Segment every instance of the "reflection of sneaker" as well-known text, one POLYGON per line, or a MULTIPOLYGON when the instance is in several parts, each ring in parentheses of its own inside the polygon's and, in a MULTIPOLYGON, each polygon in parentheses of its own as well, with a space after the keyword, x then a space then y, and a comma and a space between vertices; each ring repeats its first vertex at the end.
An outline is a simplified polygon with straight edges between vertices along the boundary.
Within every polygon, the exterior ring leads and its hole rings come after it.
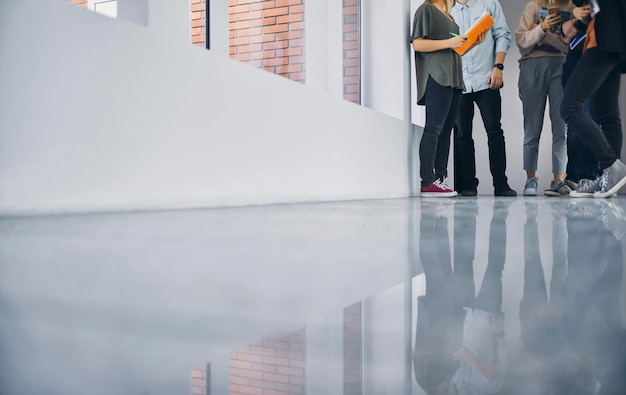
POLYGON ((583 179, 579 180, 578 187, 569 194, 570 197, 582 198, 587 197, 593 197, 595 192, 601 190, 600 183, 600 176, 594 180, 583 179))
POLYGON ((527 179, 525 185, 523 195, 526 196, 537 196, 538 179, 537 177, 534 177, 527 179))
POLYGON ((453 197, 457 196, 457 192, 451 189, 444 180, 437 179, 428 186, 422 186, 419 194, 423 197, 453 197))
POLYGON ((569 196, 570 192, 576 189, 578 185, 572 181, 568 180, 561 179, 557 182, 551 181, 550 188, 545 190, 544 193, 547 196, 569 196))
POLYGON ((620 160, 616 160, 612 165, 604 170, 600 178, 600 191, 596 191, 592 196, 596 198, 603 198, 610 197, 618 192, 619 189, 626 185, 626 166, 620 160))
POLYGON ((538 210, 537 207, 537 203, 533 201, 534 202, 527 201, 525 204, 527 220, 533 219, 534 220, 536 218, 538 210))
POLYGON ((626 233, 626 215, 621 207, 610 201, 606 200, 595 201, 601 208, 601 219, 606 230, 610 231, 619 241, 626 233))

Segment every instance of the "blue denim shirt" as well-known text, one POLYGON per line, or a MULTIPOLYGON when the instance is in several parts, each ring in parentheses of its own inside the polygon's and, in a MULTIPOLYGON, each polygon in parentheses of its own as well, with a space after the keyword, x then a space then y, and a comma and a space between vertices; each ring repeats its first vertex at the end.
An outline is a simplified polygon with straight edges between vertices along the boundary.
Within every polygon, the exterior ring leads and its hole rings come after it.
POLYGON ((462 57, 463 76, 466 89, 464 93, 476 92, 489 88, 488 78, 493 69, 496 52, 506 53, 510 47, 511 35, 510 30, 506 22, 500 3, 496 0, 468 0, 466 4, 455 3, 450 12, 460 29, 461 34, 465 33, 483 14, 488 13, 494 18, 494 23, 484 42, 476 46, 462 57))

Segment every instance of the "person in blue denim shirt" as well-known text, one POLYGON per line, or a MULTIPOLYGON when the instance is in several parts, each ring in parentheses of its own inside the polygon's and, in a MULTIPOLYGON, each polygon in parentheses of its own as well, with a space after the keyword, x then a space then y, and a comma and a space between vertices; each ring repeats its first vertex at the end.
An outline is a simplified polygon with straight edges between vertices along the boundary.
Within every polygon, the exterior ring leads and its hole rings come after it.
POLYGON ((463 196, 476 196, 478 181, 476 173, 474 141, 472 137, 472 125, 474 114, 474 104, 478 105, 488 137, 488 143, 490 170, 493 178, 494 194, 498 196, 517 196, 516 192, 509 187, 506 172, 506 162, 505 141, 501 123, 501 100, 500 89, 503 85, 503 73, 505 56, 510 46, 511 34, 503 13, 501 6, 497 0, 458 0, 449 12, 459 26, 461 34, 467 32, 474 22, 487 12, 494 20, 494 24, 486 36, 484 42, 462 57, 463 78, 466 89, 462 96, 460 108, 455 127, 455 189, 463 196))

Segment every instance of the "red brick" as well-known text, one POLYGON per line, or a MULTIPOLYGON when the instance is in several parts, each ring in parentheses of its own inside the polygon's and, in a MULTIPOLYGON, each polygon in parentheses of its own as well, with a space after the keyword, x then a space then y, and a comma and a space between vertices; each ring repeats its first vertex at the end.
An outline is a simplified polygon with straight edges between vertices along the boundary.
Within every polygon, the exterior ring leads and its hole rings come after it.
POLYGON ((250 362, 237 360, 231 360, 230 362, 230 366, 232 367, 244 369, 251 369, 252 365, 250 362))
POLYGON ((199 11, 195 12, 192 12, 191 14, 191 18, 192 20, 199 19, 203 19, 204 17, 204 12, 200 12, 199 11))
POLYGON ((274 17, 268 17, 270 18, 266 18, 254 20, 251 21, 251 26, 253 27, 262 26, 266 26, 275 25, 276 23, 276 18, 274 17))
POLYGON ((263 12, 261 11, 252 11, 254 12, 241 13, 241 14, 237 16, 240 21, 246 20, 257 19, 263 18, 263 12))
POLYGON ((281 24, 279 25, 274 25, 266 26, 263 28, 263 32, 266 33, 273 33, 284 32, 289 30, 289 25, 287 24, 281 24))
POLYGON ((265 9, 264 11, 264 15, 265 17, 274 16, 285 15, 289 14, 289 8, 287 7, 282 7, 280 8, 273 8, 265 9))
POLYGON ((278 7, 282 7, 292 5, 296 5, 303 4, 303 1, 301 0, 276 0, 276 6, 278 7))
POLYGON ((249 12, 250 10, 250 5, 236 5, 238 6, 233 6, 229 7, 229 14, 233 14, 249 12))
POLYGON ((299 22, 303 21, 303 14, 292 14, 294 13, 286 15, 280 16, 277 17, 277 23, 282 23, 299 22))
POLYGON ((304 30, 304 22, 290 22, 289 25, 290 30, 304 30))
MULTIPOLYGON (((267 67, 268 66, 280 66, 289 64, 289 58, 282 57, 284 58, 277 58, 267 59, 263 61, 263 66, 267 67)), ((267 356, 263 358, 265 362, 267 362, 272 363, 268 361, 268 358, 272 358, 274 357, 267 356)))
POLYGON ((276 387, 277 383, 271 381, 265 380, 257 380, 253 379, 251 382, 251 386, 260 388, 269 389, 276 389, 276 387))
POLYGON ((286 66, 277 66, 276 68, 276 72, 279 73, 287 73, 298 72, 302 71, 302 65, 288 65, 286 66))
POLYGON ((237 21, 239 22, 229 23, 229 29, 231 30, 246 29, 250 27, 250 21, 240 21, 242 22, 237 21))
POLYGON ((246 377, 251 378, 260 379, 264 378, 264 373, 260 371, 241 369, 239 369, 238 375, 242 377, 246 377))
POLYGON ((290 6, 290 13, 294 14, 297 13, 304 13, 305 11, 305 6, 303 5, 296 5, 294 6, 290 6))
POLYGON ((263 364, 256 363, 251 364, 251 369, 256 371, 269 372, 274 373, 277 371, 277 367, 275 365, 271 365, 267 363, 261 363, 263 364))
POLYGON ((282 374, 290 376, 304 377, 304 369, 287 367, 280 366, 279 365, 277 373, 282 374))
POLYGON ((269 42, 275 41, 275 39, 276 35, 272 34, 266 34, 268 35, 263 35, 251 36, 250 39, 250 43, 269 42))
POLYGON ((253 10, 266 9, 270 9, 275 8, 275 0, 267 0, 269 1, 258 2, 251 5, 251 9, 253 10))
POLYGON ((251 380, 250 379, 250 378, 245 377, 231 376, 230 378, 230 382, 234 384, 241 385, 250 385, 251 380))
POLYGON ((263 395, 264 390, 260 388, 256 388, 245 386, 239 386, 239 392, 243 393, 241 394, 259 395, 263 395))
MULTIPOLYGON (((268 356, 264 358, 264 362, 268 364, 278 365, 285 366, 289 366, 289 360, 285 358, 280 358, 268 356)), ((290 66, 281 66, 285 68, 283 69, 285 70, 281 72, 287 72, 291 71, 290 66)), ((300 68, 296 69, 292 70, 294 71, 300 71, 300 68)), ((277 70, 278 72, 278 67, 277 70)))
MULTIPOLYGON (((263 45, 263 49, 267 50, 280 49, 287 48, 289 43, 287 42, 289 41, 277 41, 275 42, 270 42, 266 43, 263 45)), ((271 348, 275 349, 280 349, 283 347, 275 347, 269 346, 271 348)))
POLYGON ((238 31, 238 35, 239 37, 246 36, 255 36, 263 34, 263 32, 262 28, 252 28, 248 29, 243 29, 238 31))

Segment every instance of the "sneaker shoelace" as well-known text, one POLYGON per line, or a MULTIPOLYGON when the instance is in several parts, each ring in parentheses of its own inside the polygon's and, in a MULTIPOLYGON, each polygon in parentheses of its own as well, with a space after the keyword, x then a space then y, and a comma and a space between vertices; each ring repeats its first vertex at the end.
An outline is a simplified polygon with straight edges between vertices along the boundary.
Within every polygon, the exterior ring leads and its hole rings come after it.
POLYGON ((605 192, 608 185, 608 172, 604 171, 601 176, 600 179, 599 183, 600 189, 601 192, 605 192))
POLYGON ((439 179, 435 180, 434 184, 439 188, 443 190, 451 190, 451 189, 447 183, 445 178, 443 179, 439 179))

